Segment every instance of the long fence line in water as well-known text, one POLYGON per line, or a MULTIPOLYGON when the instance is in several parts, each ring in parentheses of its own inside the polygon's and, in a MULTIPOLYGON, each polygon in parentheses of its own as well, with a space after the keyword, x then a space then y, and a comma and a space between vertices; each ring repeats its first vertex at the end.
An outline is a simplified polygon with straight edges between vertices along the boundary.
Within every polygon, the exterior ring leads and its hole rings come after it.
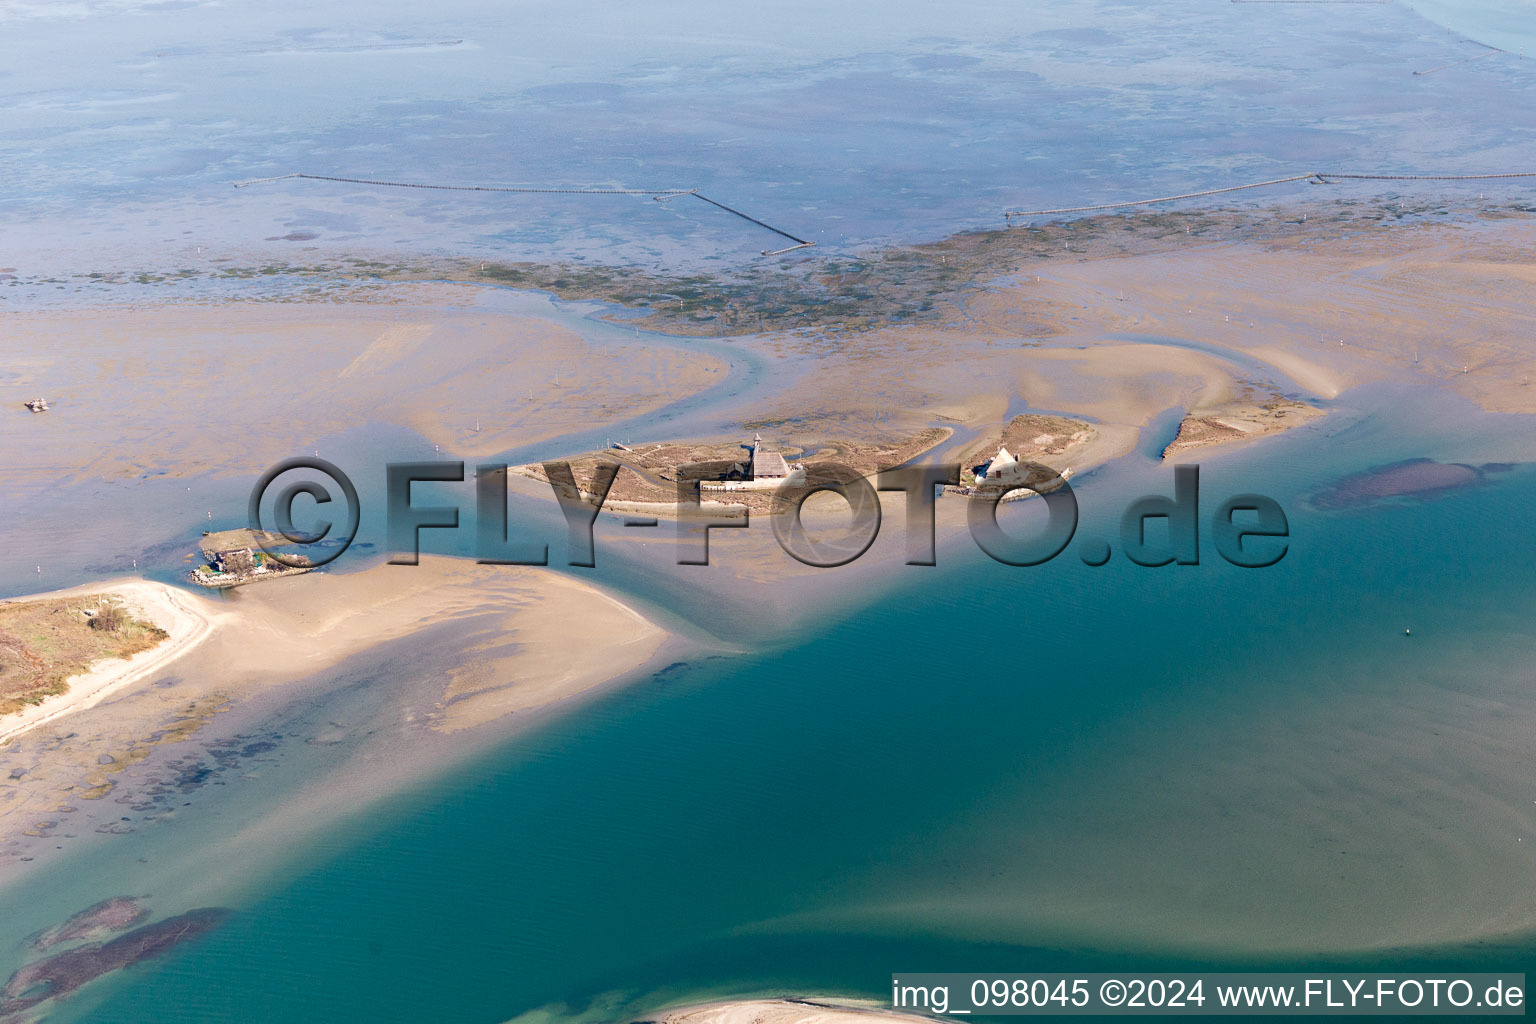
POLYGON ((1428 75, 1444 69, 1479 60, 1504 52, 1496 48, 1490 47, 1484 52, 1456 60, 1425 70, 1415 70, 1412 75, 1419 76, 1428 75))
MULTIPOLYGON (((795 244, 775 250, 763 250, 762 255, 778 255, 817 244, 813 241, 801 238, 739 210, 705 196, 698 189, 668 188, 664 189, 566 188, 433 184, 295 173, 233 182, 235 188, 290 179, 304 179, 386 187, 432 190, 499 193, 578 195, 647 195, 660 202, 683 196, 691 196, 789 240, 795 244)), ((1003 210, 1005 218, 1032 217, 1139 207, 1307 181, 1317 184, 1326 184, 1341 180, 1380 181, 1461 181, 1536 178, 1536 170, 1477 174, 1432 175, 1424 174, 1371 174, 1336 172, 1310 172, 1256 182, 1147 199, 1038 210, 1003 210)), ((1247 2, 1322 2, 1318 0, 1243 0, 1247 2)), ((1374 0, 1356 0, 1360 2, 1378 2, 1374 0)))
POLYGON ((387 187, 433 190, 502 193, 582 195, 647 195, 659 202, 682 196, 691 196, 792 241, 794 245, 775 250, 763 250, 762 255, 776 255, 806 247, 816 246, 816 242, 801 238, 706 196, 697 189, 615 189, 490 186, 417 183, 295 173, 245 180, 233 183, 235 188, 290 179, 304 179, 387 187))
POLYGON ((1425 181, 1462 181, 1525 178, 1536 177, 1536 171, 1478 174, 1440 175, 1406 174, 1370 174, 1323 172, 1312 172, 1245 184, 1149 199, 1040 210, 1004 210, 1005 219, 1115 209, 1151 205, 1302 181, 1325 184, 1338 180, 1425 181))

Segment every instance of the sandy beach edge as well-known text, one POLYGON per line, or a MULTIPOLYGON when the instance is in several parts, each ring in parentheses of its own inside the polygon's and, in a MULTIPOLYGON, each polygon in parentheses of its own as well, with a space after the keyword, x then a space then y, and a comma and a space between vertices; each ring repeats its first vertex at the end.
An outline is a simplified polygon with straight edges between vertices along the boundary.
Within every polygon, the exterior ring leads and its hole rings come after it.
POLYGON ((316 573, 254 587, 230 608, 156 582, 118 579, 14 600, 111 591, 173 635, 152 651, 161 657, 111 660, 83 686, 4 722, 0 756, 20 772, 0 794, 0 893, 58 861, 58 857, 104 832, 139 831, 164 808, 135 808, 133 828, 119 828, 124 800, 156 804, 155 779, 185 739, 227 747, 230 729, 247 737, 261 734, 268 715, 337 696, 343 701, 334 721, 306 726, 304 749, 338 751, 321 766, 326 783, 286 793, 280 804, 258 801, 217 847, 223 862, 245 865, 241 884, 206 886, 189 905, 238 902, 251 881, 281 868, 297 837, 314 828, 334 829, 393 794, 461 764, 490 746, 698 654, 700 647, 604 588, 545 569, 488 567, 457 558, 430 557, 414 568, 380 567, 353 574, 316 573), (346 696, 349 665, 374 666, 381 651, 417 635, 425 638, 420 665, 360 704, 346 696), (597 628, 606 640, 571 650, 566 629, 573 618, 597 628), (437 649, 444 628, 462 620, 473 622, 454 648, 437 649), (113 783, 115 803, 80 797, 86 788, 113 783), (166 665, 185 654, 173 686, 163 687, 166 665), (70 806, 67 837, 53 807, 70 806), (274 849, 270 837, 281 835, 288 852, 274 849))
POLYGON ((93 706, 112 694, 147 678, 208 639, 220 618, 201 606, 201 599, 163 583, 133 577, 99 582, 52 592, 16 597, 12 601, 32 601, 108 592, 121 597, 134 615, 165 630, 167 637, 154 647, 125 658, 107 658, 93 663, 87 671, 68 678, 68 690, 0 720, 0 746, 35 728, 93 706))

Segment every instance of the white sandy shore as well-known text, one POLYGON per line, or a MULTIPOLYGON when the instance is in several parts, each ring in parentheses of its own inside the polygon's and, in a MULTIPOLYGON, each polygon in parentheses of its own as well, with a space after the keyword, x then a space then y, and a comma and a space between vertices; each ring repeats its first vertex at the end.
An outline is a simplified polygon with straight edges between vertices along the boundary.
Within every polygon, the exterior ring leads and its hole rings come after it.
POLYGON ((145 679, 197 646, 211 634, 219 617, 211 613, 205 600, 160 583, 137 578, 99 583, 22 598, 17 600, 40 600, 106 593, 120 596, 132 616, 164 629, 169 636, 155 647, 124 658, 98 660, 87 672, 69 678, 67 692, 48 697, 38 704, 0 720, 0 745, 38 727, 95 705, 108 696, 145 679))
POLYGON ((132 659, 108 661, 74 680, 69 693, 3 722, 0 746, 0 890, 55 856, 65 839, 144 828, 152 816, 138 816, 126 827, 120 802, 132 802, 159 762, 187 741, 215 742, 236 726, 218 725, 225 712, 249 725, 249 714, 335 699, 337 710, 305 727, 308 744, 338 751, 312 786, 287 795, 280 806, 252 806, 250 821, 225 818, 228 836, 191 851, 181 869, 209 882, 204 901, 229 899, 227 871, 206 873, 191 860, 216 858, 225 870, 237 863, 242 886, 283 859, 277 838, 320 827, 456 763, 483 745, 641 674, 662 657, 677 654, 673 634, 626 603, 585 582, 543 568, 481 565, 462 559, 424 557, 418 566, 381 565, 350 574, 315 573, 249 586, 217 601, 142 580, 115 580, 39 597, 109 592, 121 595, 134 613, 168 630, 169 639, 132 659), (458 630, 455 640, 398 648, 410 667, 381 665, 379 648, 415 636, 439 636, 446 625, 458 630), (369 700, 344 695, 358 670, 378 676, 369 700), (174 674, 160 671, 185 654, 174 674))
POLYGON ((68 680, 68 691, 0 720, 0 744, 89 707, 148 678, 225 627, 237 650, 261 649, 260 666, 241 656, 224 660, 226 672, 296 677, 378 643, 499 600, 515 609, 505 626, 516 631, 520 645, 516 656, 498 658, 501 681, 487 686, 484 671, 472 683, 450 675, 444 696, 453 706, 437 727, 452 731, 506 714, 553 704, 605 682, 650 659, 669 634, 630 606, 593 586, 546 571, 485 570, 449 559, 428 559, 415 572, 389 574, 387 566, 348 576, 317 575, 295 588, 269 584, 244 596, 239 610, 215 612, 207 599, 152 580, 122 579, 12 599, 28 601, 109 593, 121 598, 133 616, 164 629, 169 636, 157 646, 127 658, 104 659, 68 680), (571 651, 567 629, 575 619, 605 639, 571 651))
POLYGON ((808 1000, 764 999, 760 1000, 723 1001, 663 1011, 656 1019, 663 1024, 914 1024, 934 1018, 899 1013, 872 1005, 841 1004, 808 1000))

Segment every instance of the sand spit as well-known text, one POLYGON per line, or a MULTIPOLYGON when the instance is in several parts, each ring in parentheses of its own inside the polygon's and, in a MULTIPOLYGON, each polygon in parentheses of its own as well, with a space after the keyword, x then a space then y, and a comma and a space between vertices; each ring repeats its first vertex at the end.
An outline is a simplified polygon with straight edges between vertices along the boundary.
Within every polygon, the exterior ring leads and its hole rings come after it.
POLYGON ((934 1018, 899 1013, 876 1006, 794 999, 765 999, 718 1002, 670 1010, 648 1019, 660 1024, 914 1024, 934 1018))
POLYGON ((462 665, 442 682, 440 702, 428 719, 432 727, 451 731, 508 713, 539 708, 574 696, 648 660, 668 634, 638 613, 594 587, 545 569, 482 565, 454 559, 423 557, 419 565, 382 565, 353 574, 320 573, 293 580, 283 580, 242 594, 241 609, 218 646, 226 659, 225 682, 283 682, 327 668, 381 644, 480 613, 490 616, 482 640, 461 652, 462 665), (575 621, 590 626, 591 632, 579 645, 571 642, 570 625, 575 621), (260 657, 242 656, 241 651, 260 651, 260 657))
POLYGON ((36 728, 95 705, 116 692, 148 679, 204 641, 211 634, 217 617, 201 599, 163 584, 140 579, 87 585, 34 598, 110 593, 121 597, 133 616, 162 628, 169 636, 155 647, 124 659, 109 659, 96 663, 88 672, 70 678, 68 691, 0 720, 0 745, 36 728))
POLYGON ((618 678, 651 660, 669 634, 629 606, 592 586, 550 573, 536 596, 523 597, 512 617, 518 642, 515 652, 499 654, 500 645, 492 640, 493 651, 482 648, 472 649, 465 665, 453 671, 446 682, 439 714, 433 718, 433 728, 443 732, 456 732, 493 721, 505 715, 526 712, 557 704, 618 678), (581 643, 573 643, 571 623, 582 622, 581 643))
POLYGON ((429 556, 416 566, 380 566, 353 574, 315 573, 241 591, 208 614, 212 600, 145 583, 144 594, 172 595, 202 631, 172 674, 152 664, 20 730, 0 752, 0 882, 92 834, 127 834, 174 815, 201 787, 246 776, 293 738, 285 730, 262 726, 265 716, 346 693, 358 678, 387 674, 347 716, 313 726, 297 740, 335 751, 345 765, 314 794, 327 805, 303 820, 320 823, 390 792, 394 786, 429 775, 544 712, 636 673, 656 657, 672 634, 597 588, 544 569, 492 566, 429 556), (580 642, 572 641, 572 622, 584 625, 580 642))
POLYGON ((1302 425, 1324 415, 1323 410, 1304 403, 1290 400, 1276 394, 1265 400, 1250 400, 1235 402, 1199 411, 1185 417, 1174 441, 1163 450, 1162 457, 1167 459, 1198 448, 1250 441, 1302 425))

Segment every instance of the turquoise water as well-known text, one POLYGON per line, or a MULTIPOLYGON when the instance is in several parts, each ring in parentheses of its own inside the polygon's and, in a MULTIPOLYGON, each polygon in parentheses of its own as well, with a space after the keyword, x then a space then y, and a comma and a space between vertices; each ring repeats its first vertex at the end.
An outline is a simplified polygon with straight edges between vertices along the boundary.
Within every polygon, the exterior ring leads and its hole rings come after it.
MULTIPOLYGON (((1129 816, 1112 832, 1093 823, 1119 801, 1148 799, 1192 770, 1179 755, 1143 762, 1147 731, 1198 751, 1230 724, 1219 705, 1247 708, 1248 726, 1425 684, 1475 694, 1529 654, 1536 472, 1520 467, 1455 494, 1325 514, 1309 508, 1306 494, 1342 473, 1452 444, 1426 431, 1424 411, 1446 408, 1420 395, 1418 417, 1380 413, 1330 422, 1326 445, 1313 430, 1204 467, 1205 507, 1240 489, 1275 495, 1291 516, 1292 552, 1272 570, 1236 570, 1210 554, 1199 567, 1140 569, 1120 559, 1090 570, 1068 553, 1041 569, 1008 569, 951 544, 937 569, 897 573, 893 589, 856 617, 833 622, 774 654, 689 665, 612 695, 387 806, 352 833, 325 841, 225 927, 189 950, 93 988, 64 1009, 63 1020, 147 1021, 254 1020, 501 1022, 544 1006, 556 1017, 618 1018, 672 998, 771 991, 881 995, 891 971, 1310 963, 1320 960, 1183 944, 1178 914, 1167 914, 1163 941, 1145 941, 1089 903, 1077 911, 1085 932, 1070 943, 1023 904, 997 917, 977 913, 977 900, 1008 906, 1031 875, 1057 876, 1086 829, 1105 858, 1081 870, 1111 891, 1124 864, 1177 875, 1158 832, 1129 816), (1488 636, 1505 637, 1503 662, 1482 648, 1488 636)), ((1320 919, 1344 913, 1326 894, 1265 887, 1272 870, 1258 865, 1200 898, 1259 935, 1265 920, 1296 903, 1320 919)), ((1083 534, 1109 535, 1115 511, 1145 486, 1166 488, 1166 469, 1135 460, 1082 483, 1083 534)), ((1331 956, 1328 963, 1484 963, 1508 969, 1536 962, 1520 945, 1331 956)), ((1201 839, 1212 855, 1239 866, 1251 854, 1240 835, 1210 829, 1201 839)), ((1308 806, 1300 805, 1295 835, 1282 831, 1267 857, 1301 860, 1308 806)), ((1351 799, 1362 822, 1387 798, 1363 790, 1351 799)), ((1240 807, 1249 784, 1237 777, 1212 791, 1240 807)), ((1415 826, 1429 843, 1443 824, 1427 811, 1415 826)), ((1362 827, 1350 842, 1378 842, 1362 827)))

